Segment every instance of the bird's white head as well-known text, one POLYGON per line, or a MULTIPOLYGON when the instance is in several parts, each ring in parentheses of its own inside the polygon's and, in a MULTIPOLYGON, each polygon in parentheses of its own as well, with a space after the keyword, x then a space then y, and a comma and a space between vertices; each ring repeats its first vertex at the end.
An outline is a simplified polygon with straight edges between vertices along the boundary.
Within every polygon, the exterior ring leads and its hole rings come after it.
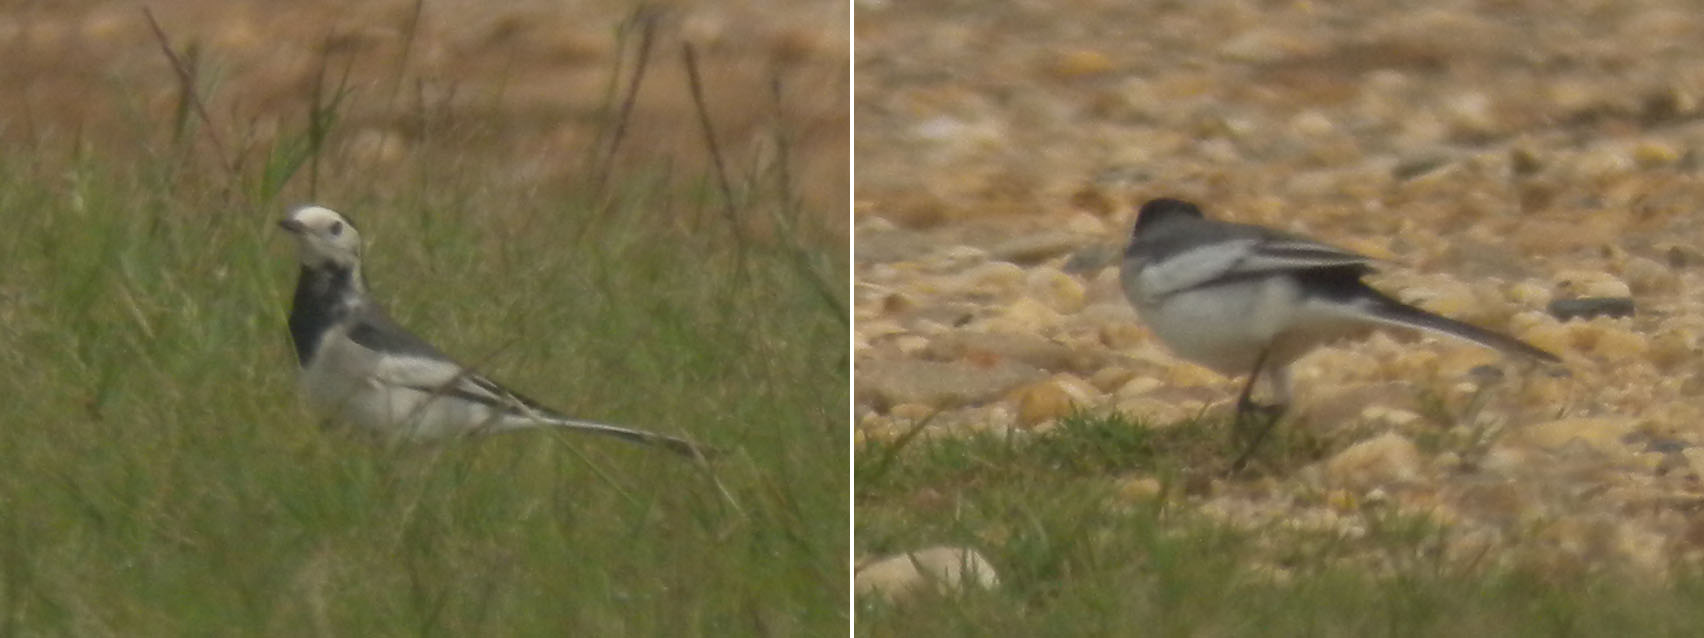
POLYGON ((344 216, 330 209, 315 205, 307 205, 296 208, 280 223, 280 227, 294 235, 298 242, 299 258, 302 265, 311 268, 329 265, 353 269, 359 266, 361 240, 358 232, 344 216))

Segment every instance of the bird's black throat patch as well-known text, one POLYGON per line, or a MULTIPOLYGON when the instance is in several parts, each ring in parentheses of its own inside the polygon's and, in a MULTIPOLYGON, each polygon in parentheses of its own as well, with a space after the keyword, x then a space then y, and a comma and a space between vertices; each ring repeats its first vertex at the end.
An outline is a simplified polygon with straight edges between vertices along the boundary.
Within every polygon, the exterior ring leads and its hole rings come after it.
POLYGON ((307 367, 327 332, 354 310, 349 300, 359 292, 354 289, 354 272, 352 268, 327 264, 314 267, 302 266, 288 323, 300 367, 307 367))

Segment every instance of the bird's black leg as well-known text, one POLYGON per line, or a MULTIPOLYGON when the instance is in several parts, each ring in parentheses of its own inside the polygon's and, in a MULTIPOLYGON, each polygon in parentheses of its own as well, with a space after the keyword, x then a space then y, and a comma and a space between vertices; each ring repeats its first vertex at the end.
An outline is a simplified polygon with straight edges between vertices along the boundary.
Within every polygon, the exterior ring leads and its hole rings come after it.
POLYGON ((1252 401, 1252 392, 1258 380, 1267 355, 1267 350, 1262 350, 1257 357, 1253 370, 1249 374, 1248 379, 1240 393, 1237 401, 1235 415, 1239 430, 1244 416, 1249 413, 1258 410, 1259 406, 1252 401))
POLYGON ((1249 441, 1246 448, 1231 465, 1231 473, 1240 472, 1281 417, 1284 405, 1263 406, 1252 401, 1252 391, 1263 369, 1270 349, 1260 351, 1248 380, 1240 394, 1237 404, 1234 426, 1239 433, 1247 431, 1248 423, 1247 419, 1256 414, 1265 417, 1265 422, 1249 441))

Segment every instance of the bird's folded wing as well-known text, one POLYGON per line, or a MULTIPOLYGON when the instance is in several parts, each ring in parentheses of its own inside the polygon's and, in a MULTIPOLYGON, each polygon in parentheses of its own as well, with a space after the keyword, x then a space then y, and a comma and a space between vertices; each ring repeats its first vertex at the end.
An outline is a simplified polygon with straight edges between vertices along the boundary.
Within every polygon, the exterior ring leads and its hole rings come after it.
POLYGON ((1278 237, 1243 237, 1202 244, 1147 264, 1140 274, 1143 288, 1149 295, 1162 296, 1182 291, 1273 273, 1349 266, 1370 268, 1373 262, 1370 258, 1327 245, 1298 238, 1278 237))
POLYGON ((365 305, 358 311, 357 319, 348 334, 351 340, 362 346, 379 353, 410 355, 430 359, 448 360, 450 358, 427 342, 404 329, 381 311, 370 305, 365 305))
POLYGON ((1157 297, 1206 285, 1235 270, 1259 241, 1255 239, 1237 239, 1203 244, 1159 258, 1149 260, 1142 268, 1139 275, 1143 291, 1157 297))
POLYGON ((1297 237, 1279 236, 1268 238, 1257 243, 1244 259, 1237 266, 1236 271, 1255 272, 1339 267, 1346 266, 1369 266, 1376 261, 1368 257, 1329 245, 1297 237))
POLYGON ((351 340, 381 355, 373 374, 376 381, 389 386, 415 390, 435 396, 460 399, 488 406, 511 414, 523 416, 556 416, 554 412, 532 400, 508 390, 453 360, 429 343, 412 334, 377 309, 367 308, 350 333, 351 340))
POLYGON ((659 446, 690 457, 701 457, 708 451, 687 440, 642 430, 593 421, 568 418, 524 396, 504 388, 493 381, 441 355, 390 352, 378 357, 371 373, 371 379, 386 387, 416 391, 430 395, 430 400, 463 401, 486 406, 498 413, 514 416, 537 422, 595 432, 659 446))
POLYGON ((525 415, 530 411, 549 417, 552 412, 530 400, 507 390, 476 372, 450 360, 438 358, 397 354, 382 358, 372 372, 373 379, 387 386, 409 389, 448 399, 463 400, 484 405, 507 413, 525 415))

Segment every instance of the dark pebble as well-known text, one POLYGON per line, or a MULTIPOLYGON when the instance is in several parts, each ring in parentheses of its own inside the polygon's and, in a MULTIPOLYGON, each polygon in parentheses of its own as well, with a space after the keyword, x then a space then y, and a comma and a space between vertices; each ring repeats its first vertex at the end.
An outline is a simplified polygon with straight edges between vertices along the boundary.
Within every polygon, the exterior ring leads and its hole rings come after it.
POLYGON ((1635 313, 1635 304, 1633 298, 1623 297, 1601 297, 1555 300, 1548 307, 1548 312, 1557 319, 1565 321, 1573 319, 1587 319, 1600 316, 1619 317, 1629 317, 1635 313))

